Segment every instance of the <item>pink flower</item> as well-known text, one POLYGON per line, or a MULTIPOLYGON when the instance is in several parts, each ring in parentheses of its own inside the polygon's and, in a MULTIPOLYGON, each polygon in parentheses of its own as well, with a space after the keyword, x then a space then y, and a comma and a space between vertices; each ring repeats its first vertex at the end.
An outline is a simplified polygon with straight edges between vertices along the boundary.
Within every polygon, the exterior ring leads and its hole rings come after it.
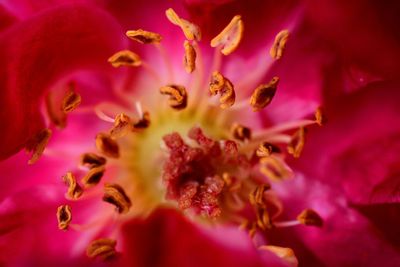
MULTIPOLYGON (((1 262, 8 266, 88 265, 159 266, 295 266, 356 266, 399 266, 398 240, 390 235, 397 224, 381 221, 382 216, 398 221, 398 158, 389 148, 398 146, 397 99, 397 82, 391 81, 397 72, 395 65, 386 59, 397 52, 394 40, 386 40, 391 48, 389 55, 365 57, 372 49, 368 46, 352 56, 356 42, 349 41, 343 49, 337 43, 348 31, 320 32, 334 22, 343 27, 353 20, 346 13, 353 8, 330 3, 336 16, 321 19, 325 9, 310 1, 300 2, 286 1, 279 4, 262 1, 189 1, 181 2, 141 1, 52 1, 5 2, 0 9, 0 57, 4 66, 0 72, 2 110, 0 116, 6 126, 0 134, 2 142, 0 169, 3 177, 0 208, 1 262), (320 127, 326 115, 318 108, 322 103, 329 119, 328 125, 320 127)), ((369 40, 368 35, 357 31, 360 40, 369 40)), ((372 22, 375 35, 381 28, 372 22)), ((372 47, 382 47, 377 41, 372 47)))

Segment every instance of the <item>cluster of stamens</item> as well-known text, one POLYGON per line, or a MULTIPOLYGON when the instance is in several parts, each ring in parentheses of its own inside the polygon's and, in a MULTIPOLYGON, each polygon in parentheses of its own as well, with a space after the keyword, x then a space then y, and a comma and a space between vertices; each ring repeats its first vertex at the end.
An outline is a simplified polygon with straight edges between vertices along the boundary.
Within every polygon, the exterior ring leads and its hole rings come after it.
MULTIPOLYGON (((258 232, 264 232, 275 227, 283 227, 301 224, 305 225, 322 226, 323 220, 314 210, 305 209, 294 221, 284 222, 276 221, 283 209, 280 202, 273 193, 271 182, 283 180, 293 176, 291 169, 285 164, 283 146, 286 145, 287 153, 296 158, 300 156, 305 143, 306 126, 314 124, 322 125, 325 119, 320 109, 317 109, 314 120, 305 120, 276 126, 265 130, 255 131, 236 122, 229 125, 230 129, 229 138, 211 139, 195 122, 185 139, 177 132, 165 134, 162 139, 164 148, 163 164, 161 178, 166 190, 165 199, 176 203, 177 207, 191 213, 216 220, 220 218, 241 218, 238 223, 253 237, 258 232), (239 212, 250 208, 253 212, 253 218, 240 217, 239 212), (271 207, 278 212, 271 214, 271 207)), ((101 132, 96 135, 95 142, 99 154, 90 152, 82 155, 80 165, 87 169, 79 183, 74 172, 68 171, 62 179, 67 186, 66 199, 75 201, 80 199, 87 191, 99 184, 106 170, 108 160, 120 160, 122 148, 118 141, 128 135, 145 131, 150 125, 150 112, 142 112, 140 108, 138 119, 134 120, 123 112, 110 117, 100 112, 99 117, 114 124, 107 132, 101 132)), ((183 66, 187 73, 195 72, 201 33, 198 26, 178 16, 173 9, 167 9, 166 14, 169 21, 181 28, 186 38, 184 42, 183 66)), ((237 15, 231 21, 216 37, 212 39, 210 45, 224 55, 232 54, 239 45, 242 38, 244 28, 241 16, 237 15)), ((51 122, 60 127, 65 127, 66 114, 74 110, 81 102, 80 96, 72 88, 56 101, 55 96, 49 95, 46 104, 51 122)), ((219 95, 220 112, 228 112, 231 107, 235 105, 236 96, 233 83, 217 69, 210 71, 209 92, 211 96, 219 95)), ((128 214, 135 201, 120 183, 104 183, 102 200, 113 205, 118 214, 128 214)), ((270 81, 255 88, 248 102, 248 106, 255 112, 265 109, 275 97, 280 77, 273 77, 270 81)), ((185 110, 189 104, 188 91, 182 84, 167 84, 159 88, 160 94, 168 96, 167 105, 176 112, 185 110)), ((99 238, 88 245, 87 256, 94 258, 109 259, 116 255, 116 241, 108 238, 99 238)), ((113 67, 139 67, 147 64, 140 56, 129 50, 122 50, 111 56, 108 60, 113 67)), ((34 163, 42 154, 51 135, 51 130, 44 128, 27 143, 26 149, 32 152, 32 157, 29 163, 34 163)), ((142 44, 160 46, 163 37, 156 33, 140 29, 126 32, 127 37, 142 44)), ((282 57, 289 35, 288 29, 278 33, 270 50, 270 56, 277 61, 282 57)), ((72 224, 72 210, 68 204, 62 204, 57 211, 58 227, 62 230, 68 230, 72 224)), ((294 255, 292 249, 273 246, 262 246, 262 248, 287 257, 294 255)))

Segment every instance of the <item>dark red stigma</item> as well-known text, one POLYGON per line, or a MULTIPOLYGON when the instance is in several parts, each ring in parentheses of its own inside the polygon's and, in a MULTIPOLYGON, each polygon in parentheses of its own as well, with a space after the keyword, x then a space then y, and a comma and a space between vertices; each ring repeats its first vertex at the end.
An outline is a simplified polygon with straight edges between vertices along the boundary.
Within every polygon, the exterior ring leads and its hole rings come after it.
POLYGON ((200 128, 194 127, 188 132, 188 137, 196 143, 195 148, 186 144, 180 135, 175 132, 164 136, 163 139, 169 151, 169 155, 164 164, 162 178, 167 188, 167 199, 176 200, 181 209, 191 209, 197 213, 212 217, 215 217, 221 214, 220 201, 225 188, 224 174, 232 176, 237 175, 241 168, 247 169, 251 167, 250 162, 245 155, 239 154, 236 142, 229 140, 218 142, 204 135, 200 128))

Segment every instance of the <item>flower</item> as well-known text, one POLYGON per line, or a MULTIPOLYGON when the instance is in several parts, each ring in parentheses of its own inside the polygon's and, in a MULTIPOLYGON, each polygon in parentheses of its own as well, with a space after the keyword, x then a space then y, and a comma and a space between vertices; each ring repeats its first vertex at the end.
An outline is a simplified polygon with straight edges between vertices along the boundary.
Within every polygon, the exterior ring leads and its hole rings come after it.
MULTIPOLYGON (((366 187, 359 175, 348 175, 345 166, 371 161, 358 156, 364 151, 365 142, 356 147, 359 131, 347 139, 343 131, 344 121, 354 118, 361 130, 367 124, 353 112, 360 109, 373 115, 378 106, 371 105, 371 99, 378 99, 370 79, 365 89, 358 85, 353 93, 336 92, 335 97, 325 100, 329 86, 323 86, 333 72, 324 77, 323 68, 332 67, 332 56, 343 55, 316 41, 315 28, 305 22, 303 8, 309 12, 310 6, 290 2, 257 9, 259 2, 244 4, 234 1, 187 1, 186 8, 176 3, 105 3, 99 6, 89 1, 70 3, 52 1, 29 6, 5 5, 0 51, 5 67, 1 74, 5 88, 0 97, 4 108, 1 117, 10 127, 1 134, 3 142, 1 170, 9 179, 3 183, 1 208, 3 245, 1 259, 7 265, 87 265, 110 264, 148 266, 284 266, 355 265, 397 264, 396 240, 374 233, 381 226, 374 220, 375 212, 366 199, 372 195, 374 203, 386 203, 388 195, 393 194, 389 201, 396 202, 397 194, 392 192, 396 172, 385 173, 397 161, 388 154, 366 187), (318 127, 324 123, 324 113, 318 107, 323 102, 332 126, 318 127), (333 140, 332 133, 344 139, 333 147, 324 144, 333 140), (343 115, 336 112, 337 103, 344 104, 343 115), (30 153, 29 157, 17 151, 23 147, 30 153), (306 126, 310 142, 305 145, 306 126), (262 16, 267 7, 272 16, 262 16)), ((379 95, 388 106, 384 109, 386 132, 370 132, 366 145, 389 133, 396 133, 394 115, 398 109, 389 100, 394 93, 390 84, 383 82, 384 94, 379 95)))

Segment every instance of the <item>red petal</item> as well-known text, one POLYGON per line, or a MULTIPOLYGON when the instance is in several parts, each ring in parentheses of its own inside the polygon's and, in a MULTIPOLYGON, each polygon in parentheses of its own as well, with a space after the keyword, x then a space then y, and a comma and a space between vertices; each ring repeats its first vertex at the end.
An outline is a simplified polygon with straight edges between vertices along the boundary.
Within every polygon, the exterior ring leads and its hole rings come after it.
MULTIPOLYGON (((173 210, 161 209, 156 211, 146 220, 137 220, 131 221, 125 225, 122 230, 125 266, 149 266, 158 267, 177 266, 184 267, 207 266, 211 267, 230 266, 246 266, 250 267, 255 266, 264 266, 263 264, 271 264, 266 266, 284 266, 274 255, 267 253, 267 263, 262 259, 260 255, 253 246, 245 233, 238 230, 225 232, 230 234, 225 234, 219 238, 212 237, 213 232, 207 233, 208 230, 201 229, 187 220, 180 214, 173 210)), ((221 229, 212 229, 216 231, 221 231, 221 229)))
POLYGON ((117 50, 123 35, 118 26, 110 16, 95 8, 84 5, 66 5, 58 8, 51 9, 17 25, 0 37, 0 60, 3 65, 0 71, 0 85, 2 89, 0 93, 0 104, 1 108, 0 119, 3 126, 0 135, 1 144, 0 159, 4 159, 19 150, 24 144, 28 138, 44 126, 39 111, 39 105, 42 95, 49 86, 59 78, 73 70, 92 67, 99 68, 108 68, 107 60, 108 56, 117 50))

